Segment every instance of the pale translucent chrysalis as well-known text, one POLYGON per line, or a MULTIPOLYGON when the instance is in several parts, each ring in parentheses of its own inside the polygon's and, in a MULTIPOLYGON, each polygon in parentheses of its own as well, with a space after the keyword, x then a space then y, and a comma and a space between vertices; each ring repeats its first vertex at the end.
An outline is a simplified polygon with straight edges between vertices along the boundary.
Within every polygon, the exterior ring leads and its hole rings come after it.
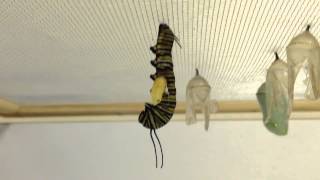
POLYGON ((210 116, 210 112, 215 111, 216 111, 216 104, 212 103, 212 101, 210 101, 210 94, 211 88, 207 81, 201 76, 199 74, 198 70, 196 70, 196 74, 188 83, 186 91, 186 123, 189 125, 194 123, 197 121, 196 112, 200 110, 204 113, 205 125, 205 130, 208 130, 209 126, 210 116))
POLYGON ((319 43, 317 40, 309 31, 310 26, 308 26, 307 30, 303 32, 297 36, 293 38, 286 49, 288 58, 289 88, 289 94, 291 99, 293 100, 294 94, 294 85, 297 75, 302 67, 307 63, 307 74, 308 78, 306 81, 307 86, 307 90, 304 96, 309 99, 316 99, 320 98, 320 48, 319 43))

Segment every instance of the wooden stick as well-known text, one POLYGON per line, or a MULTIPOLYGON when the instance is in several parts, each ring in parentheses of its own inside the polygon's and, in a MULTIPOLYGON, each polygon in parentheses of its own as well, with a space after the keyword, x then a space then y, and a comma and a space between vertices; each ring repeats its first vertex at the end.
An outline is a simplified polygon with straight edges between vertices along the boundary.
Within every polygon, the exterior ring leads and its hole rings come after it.
MULTIPOLYGON (((5 116, 17 117, 36 116, 68 116, 91 115, 126 115, 139 114, 144 108, 144 103, 124 103, 102 104, 97 104, 87 105, 83 104, 75 105, 34 105, 18 106, 9 102, 0 104, 2 108, 0 115, 5 116)), ((260 110, 258 103, 254 100, 248 100, 244 101, 221 101, 217 102, 218 109, 218 113, 248 113, 259 112, 260 110)), ((295 100, 293 107, 295 111, 320 111, 320 101, 295 100)), ((175 113, 185 113, 186 104, 183 102, 178 103, 176 108, 175 113)))
MULTIPOLYGON (((33 117, 35 116, 27 117, 0 117, 0 124, 24 123, 89 123, 104 122, 115 123, 134 122, 138 123, 138 114, 133 115, 91 115, 85 116, 87 115, 75 116, 43 116, 33 117)), ((251 113, 216 113, 211 115, 210 118, 211 121, 255 121, 260 120, 262 125, 262 114, 259 112, 255 112, 251 113)), ((290 117, 290 121, 293 120, 319 120, 320 114, 319 110, 316 112, 293 112, 290 117)), ((174 114, 174 115, 171 121, 185 122, 185 114, 174 114)), ((201 115, 198 120, 203 120, 201 115)))
POLYGON ((16 104, 12 102, 2 99, 0 99, 0 115, 5 115, 14 114, 18 112, 19 106, 16 104))

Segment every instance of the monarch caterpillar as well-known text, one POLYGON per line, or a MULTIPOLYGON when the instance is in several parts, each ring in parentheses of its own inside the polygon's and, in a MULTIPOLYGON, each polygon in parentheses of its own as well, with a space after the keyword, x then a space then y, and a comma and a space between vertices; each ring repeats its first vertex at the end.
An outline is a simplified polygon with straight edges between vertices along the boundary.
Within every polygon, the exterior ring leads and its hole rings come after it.
POLYGON ((176 37, 170 28, 167 24, 160 24, 158 33, 157 44, 149 48, 156 55, 156 59, 151 61, 151 65, 156 68, 156 73, 149 76, 154 82, 158 77, 163 77, 166 79, 168 92, 163 93, 160 103, 156 104, 145 103, 145 110, 140 113, 139 117, 139 121, 142 125, 150 130, 150 136, 152 140, 154 146, 156 158, 156 168, 157 166, 157 154, 155 144, 152 135, 153 131, 159 143, 161 151, 162 156, 162 160, 161 169, 163 166, 163 154, 161 144, 155 130, 162 127, 168 123, 172 117, 176 106, 176 97, 175 76, 173 70, 172 54, 171 53, 172 47, 175 40, 179 45, 181 47, 176 37))

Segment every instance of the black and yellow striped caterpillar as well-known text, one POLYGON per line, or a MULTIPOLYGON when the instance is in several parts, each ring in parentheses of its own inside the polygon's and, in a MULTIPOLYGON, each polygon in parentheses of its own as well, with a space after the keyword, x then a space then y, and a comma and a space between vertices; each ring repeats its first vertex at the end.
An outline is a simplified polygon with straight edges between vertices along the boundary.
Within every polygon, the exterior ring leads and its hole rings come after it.
POLYGON ((156 104, 145 103, 145 110, 140 113, 139 117, 139 121, 142 125, 150 130, 150 135, 155 149, 156 159, 156 168, 157 166, 157 155, 155 146, 152 134, 153 131, 159 143, 162 155, 162 163, 161 168, 163 165, 163 157, 162 148, 158 137, 155 130, 162 127, 168 123, 173 116, 176 105, 176 95, 175 78, 173 70, 173 66, 171 50, 172 50, 173 43, 176 39, 180 47, 181 47, 176 37, 172 31, 167 24, 160 24, 158 33, 157 44, 149 49, 156 55, 156 59, 151 61, 151 65, 153 65, 156 69, 156 73, 149 76, 153 81, 160 77, 164 77, 167 83, 167 92, 163 93, 160 103, 156 104))

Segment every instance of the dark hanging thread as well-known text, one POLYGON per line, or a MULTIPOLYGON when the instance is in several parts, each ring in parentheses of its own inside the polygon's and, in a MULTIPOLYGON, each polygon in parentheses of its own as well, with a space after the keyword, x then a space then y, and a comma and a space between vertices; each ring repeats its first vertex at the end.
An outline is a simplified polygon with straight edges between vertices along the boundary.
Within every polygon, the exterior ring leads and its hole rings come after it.
POLYGON ((150 135, 154 148, 155 155, 156 163, 156 169, 157 167, 157 163, 158 165, 157 160, 157 152, 154 140, 152 134, 152 129, 150 129, 150 135))
POLYGON ((157 140, 160 147, 161 155, 161 168, 163 168, 163 156, 164 158, 163 153, 162 146, 157 134, 155 129, 150 129, 150 135, 154 148, 156 163, 156 169, 158 166, 158 162, 157 153, 156 146, 152 135, 152 131, 155 135, 157 140))
POLYGON ((153 130, 155 135, 160 147, 161 155, 162 158, 160 159, 162 159, 161 164, 161 169, 163 166, 163 152, 161 143, 158 137, 155 129, 153 130))

